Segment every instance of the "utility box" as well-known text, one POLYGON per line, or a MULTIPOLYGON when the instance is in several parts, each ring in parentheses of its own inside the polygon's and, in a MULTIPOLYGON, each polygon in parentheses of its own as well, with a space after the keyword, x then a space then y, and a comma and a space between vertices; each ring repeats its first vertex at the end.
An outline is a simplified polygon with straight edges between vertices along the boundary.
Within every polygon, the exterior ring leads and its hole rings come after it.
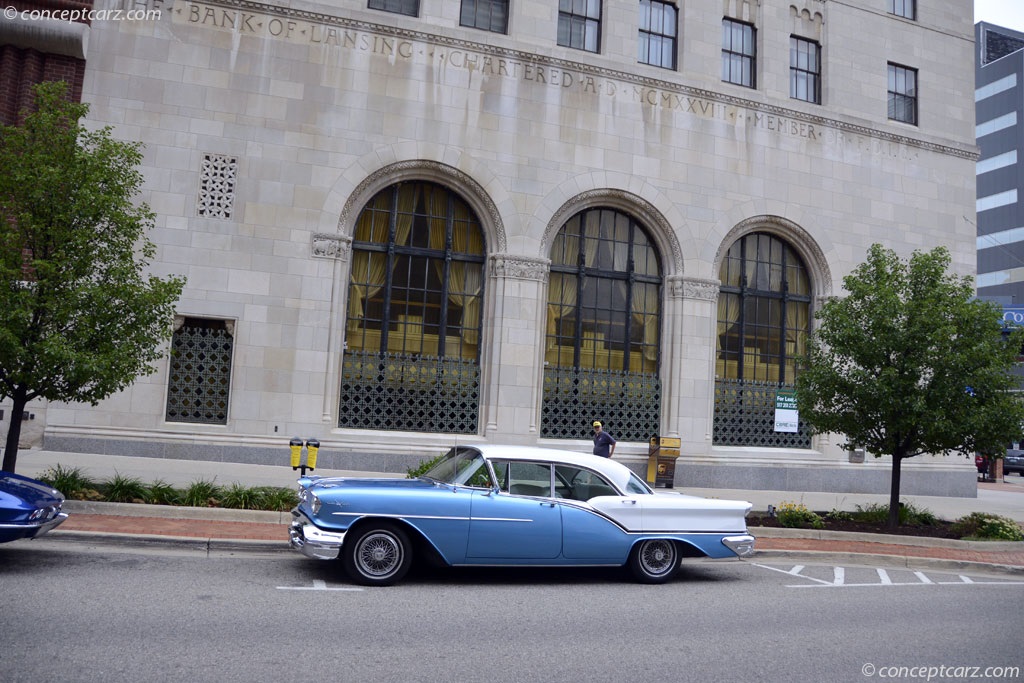
POLYGON ((674 487, 676 459, 680 456, 681 438, 655 436, 650 438, 647 474, 646 481, 654 487, 674 487))

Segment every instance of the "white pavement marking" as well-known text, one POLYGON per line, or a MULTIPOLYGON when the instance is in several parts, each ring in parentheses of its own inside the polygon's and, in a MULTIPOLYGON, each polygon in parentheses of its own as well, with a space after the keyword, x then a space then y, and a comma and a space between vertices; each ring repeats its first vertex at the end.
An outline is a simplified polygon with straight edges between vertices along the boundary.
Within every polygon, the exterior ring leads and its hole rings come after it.
POLYGON ((277 590, 311 591, 331 591, 354 592, 360 592, 364 589, 356 587, 328 587, 325 581, 321 580, 314 580, 312 586, 277 586, 277 590))
POLYGON ((879 583, 846 583, 845 567, 833 567, 833 581, 828 581, 801 574, 806 566, 798 565, 788 570, 761 564, 751 563, 755 566, 814 582, 813 584, 786 585, 790 588, 806 588, 839 587, 845 588, 860 587, 895 586, 959 585, 992 585, 1009 586, 1024 585, 1024 581, 996 580, 976 580, 964 575, 957 575, 958 581, 933 581, 922 572, 918 571, 912 572, 918 581, 908 582, 894 582, 885 569, 874 568, 879 578, 879 583))

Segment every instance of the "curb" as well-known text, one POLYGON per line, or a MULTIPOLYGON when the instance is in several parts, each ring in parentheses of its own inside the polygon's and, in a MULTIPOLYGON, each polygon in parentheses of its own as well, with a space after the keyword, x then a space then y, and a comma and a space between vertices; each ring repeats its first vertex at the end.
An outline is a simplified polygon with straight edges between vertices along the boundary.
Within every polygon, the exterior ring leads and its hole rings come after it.
POLYGON ((134 534, 107 532, 56 530, 48 534, 44 538, 74 543, 93 544, 114 544, 124 547, 153 547, 173 548, 206 552, 233 552, 274 553, 291 551, 287 540, 273 541, 246 539, 230 539, 204 538, 146 534, 134 534))
POLYGON ((144 517, 170 519, 187 519, 217 521, 286 524, 291 522, 291 511, 269 511, 222 508, 191 507, 163 505, 66 500, 63 507, 64 511, 69 513, 92 514, 128 517, 144 517))

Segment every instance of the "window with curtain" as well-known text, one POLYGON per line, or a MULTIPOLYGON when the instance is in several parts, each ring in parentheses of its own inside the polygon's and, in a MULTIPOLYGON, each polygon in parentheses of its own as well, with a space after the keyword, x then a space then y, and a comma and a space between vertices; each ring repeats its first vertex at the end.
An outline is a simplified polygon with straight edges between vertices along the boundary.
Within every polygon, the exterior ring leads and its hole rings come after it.
POLYGON ((795 36, 791 36, 790 45, 790 98, 817 104, 821 104, 821 73, 820 46, 816 42, 795 36))
POLYGON ((716 376, 721 379, 732 379, 793 384, 797 370, 795 358, 804 353, 810 326, 811 291, 807 271, 801 259, 785 241, 771 234, 759 232, 746 235, 731 246, 721 265, 719 277, 722 282, 718 307, 717 359, 716 376))
POLYGON ((460 25, 503 34, 507 32, 507 28, 509 5, 509 0, 462 0, 460 15, 460 25))
POLYGON ((601 22, 601 0, 559 0, 559 8, 557 32, 557 44, 559 45, 597 53, 599 49, 601 22))
POLYGON ((646 440, 659 430, 660 390, 658 383, 662 281, 659 253, 642 226, 629 215, 612 208, 590 208, 569 218, 552 243, 546 324, 545 363, 545 399, 542 435, 558 438, 578 438, 581 426, 589 438, 591 420, 603 419, 619 440, 646 440))
POLYGON ((917 70, 889 62, 888 67, 888 119, 916 125, 917 121, 917 70))
POLYGON ((753 25, 726 18, 722 22, 722 81, 752 88, 756 87, 755 69, 756 65, 756 53, 755 30, 753 25))
POLYGON ((678 18, 678 10, 674 4, 657 0, 640 0, 640 9, 638 47, 638 62, 668 69, 676 69, 678 18))
POLYGON ((369 8, 412 16, 418 16, 419 6, 419 0, 369 0, 368 5, 369 8))
POLYGON ((486 251, 481 226, 471 208, 455 193, 433 182, 411 181, 391 186, 373 197, 358 217, 353 238, 347 318, 340 426, 440 432, 475 433, 478 408, 480 340, 486 251))

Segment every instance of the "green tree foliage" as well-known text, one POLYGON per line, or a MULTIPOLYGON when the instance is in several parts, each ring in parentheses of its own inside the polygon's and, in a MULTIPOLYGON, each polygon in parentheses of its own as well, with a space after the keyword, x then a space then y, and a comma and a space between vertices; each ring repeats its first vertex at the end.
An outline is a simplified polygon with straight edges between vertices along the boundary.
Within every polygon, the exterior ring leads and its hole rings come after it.
MULTIPOLYGON (((155 254, 155 246, 145 237, 155 218, 148 206, 132 203, 143 179, 137 168, 142 158, 141 144, 114 140, 109 127, 91 131, 80 124, 89 106, 67 101, 65 82, 48 82, 35 87, 35 111, 26 113, 21 125, 0 127, 0 389, 0 397, 13 399, 13 416, 21 415, 28 401, 38 397, 53 401, 96 403, 131 384, 139 376, 152 373, 171 332, 175 304, 182 291, 184 281, 176 276, 163 279, 144 273, 155 254)), ((20 419, 10 420, 2 469, 14 472, 20 431, 20 419)))
POLYGON ((843 281, 849 296, 829 300, 816 315, 820 325, 809 342, 805 365, 796 381, 800 415, 815 431, 846 435, 843 447, 860 446, 877 456, 888 455, 893 459, 888 526, 897 527, 902 461, 921 454, 995 453, 1021 432, 1024 406, 1010 391, 1016 384, 1009 371, 1020 353, 1024 332, 1018 328, 1006 339, 1003 334, 1000 310, 993 304, 976 300, 972 279, 947 274, 951 256, 943 246, 926 253, 917 251, 906 261, 877 244, 870 247, 867 260, 843 281))

